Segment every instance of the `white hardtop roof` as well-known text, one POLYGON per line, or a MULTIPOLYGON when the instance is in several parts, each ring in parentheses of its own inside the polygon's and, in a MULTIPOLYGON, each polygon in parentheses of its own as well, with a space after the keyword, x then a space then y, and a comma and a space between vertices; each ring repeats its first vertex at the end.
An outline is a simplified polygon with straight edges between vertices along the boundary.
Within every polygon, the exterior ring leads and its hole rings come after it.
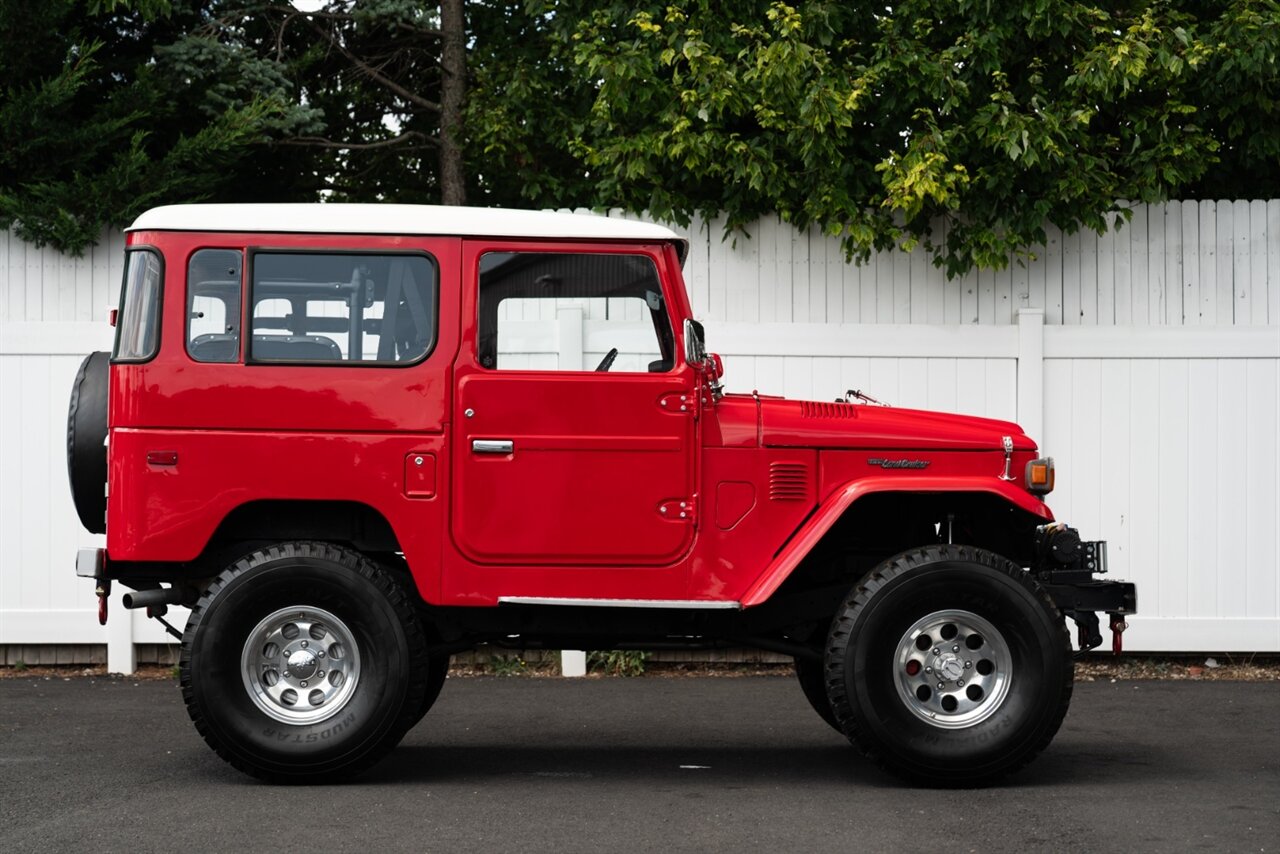
POLYGON ((169 231, 361 234, 509 237, 679 241, 682 256, 688 242, 667 228, 655 224, 597 215, 493 208, 398 204, 284 203, 278 204, 197 204, 164 206, 150 209, 139 216, 126 231, 158 230, 169 231))

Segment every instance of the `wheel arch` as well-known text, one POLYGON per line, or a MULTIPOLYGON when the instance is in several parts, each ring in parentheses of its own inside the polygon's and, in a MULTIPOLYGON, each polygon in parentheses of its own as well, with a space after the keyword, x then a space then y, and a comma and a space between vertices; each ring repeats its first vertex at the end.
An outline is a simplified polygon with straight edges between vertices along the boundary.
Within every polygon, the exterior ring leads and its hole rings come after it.
POLYGON ((242 503, 231 510, 222 518, 202 550, 202 557, 225 551, 227 546, 241 542, 252 543, 291 540, 316 540, 343 544, 363 553, 372 554, 400 552, 401 548, 392 525, 385 515, 371 505, 359 501, 290 499, 260 499, 242 503))
MULTIPOLYGON (((1043 502, 1011 482, 954 477, 923 478, 907 482, 897 477, 875 477, 852 481, 833 491, 793 534, 741 600, 744 608, 764 604, 786 580, 811 570, 814 561, 808 560, 838 551, 848 533, 868 524, 868 520, 882 520, 890 534, 906 537, 900 547, 886 547, 878 557, 882 559, 901 549, 926 544, 918 541, 911 542, 907 532, 923 523, 941 523, 946 516, 945 507, 954 507, 953 515, 962 515, 967 544, 986 548, 1019 561, 1022 549, 1030 547, 1030 538, 1009 534, 1010 528, 1028 533, 1036 526, 1053 520, 1053 514, 1043 502)), ((939 541, 946 542, 946 531, 938 531, 939 541)))

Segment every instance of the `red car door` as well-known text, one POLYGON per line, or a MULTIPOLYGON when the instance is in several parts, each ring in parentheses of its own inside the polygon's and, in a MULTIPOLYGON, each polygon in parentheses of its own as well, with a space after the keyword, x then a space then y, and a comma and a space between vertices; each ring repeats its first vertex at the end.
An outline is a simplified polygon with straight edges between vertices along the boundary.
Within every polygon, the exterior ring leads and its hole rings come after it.
POLYGON ((464 248, 465 318, 470 318, 456 372, 452 482, 452 533, 457 548, 475 563, 513 565, 664 566, 678 561, 692 545, 695 523, 693 499, 696 412, 694 372, 678 358, 661 281, 662 247, 575 245, 520 247, 472 244, 464 248))

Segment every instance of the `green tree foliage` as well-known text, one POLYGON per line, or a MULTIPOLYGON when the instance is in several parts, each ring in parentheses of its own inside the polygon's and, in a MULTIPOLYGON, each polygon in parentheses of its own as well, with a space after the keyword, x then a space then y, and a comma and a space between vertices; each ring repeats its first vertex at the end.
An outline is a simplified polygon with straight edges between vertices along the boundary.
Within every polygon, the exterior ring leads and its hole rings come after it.
MULTIPOLYGON (((773 211, 801 227, 814 223, 843 238, 851 255, 918 242, 943 250, 938 257, 953 275, 974 265, 998 267, 1042 238, 1046 219, 1066 228, 1104 228, 1119 199, 1146 200, 1233 187, 1248 195, 1277 191, 1277 31, 1280 9, 1274 1, 1095 3, 1066 0, 908 0, 891 4, 749 0, 726 4, 696 0, 650 3, 562 0, 530 4, 547 26, 549 52, 577 69, 578 85, 594 92, 592 108, 571 142, 597 184, 596 200, 684 222, 694 213, 728 212, 731 227, 773 211), (941 218, 946 224, 945 240, 929 226, 941 218)), ((530 196, 537 198, 545 178, 529 175, 530 196)))
MULTIPOLYGON (((188 0, 95 0, 8 0, 0 10, 0 227, 15 225, 23 238, 78 252, 97 239, 103 225, 125 223, 147 207, 164 202, 223 197, 246 175, 245 154, 269 134, 295 134, 313 122, 310 109, 300 106, 287 78, 243 46, 219 41, 204 32, 209 4, 188 0)), ((252 185, 275 194, 288 190, 261 179, 252 185)))
POLYGON ((1191 76, 1189 100, 1198 106, 1197 120, 1207 126, 1219 147, 1214 160, 1200 180, 1178 192, 1186 198, 1274 198, 1280 195, 1280 4, 1272 0, 1205 0, 1187 4, 1188 12, 1204 23, 1199 30, 1208 55, 1199 73, 1191 76))
POLYGON ((468 172, 474 180, 471 196, 485 204, 505 204, 542 208, 609 207, 613 203, 591 178, 587 165, 573 148, 573 142, 583 136, 599 93, 594 81, 587 79, 564 47, 556 18, 540 10, 526 11, 525 0, 486 0, 468 3, 470 89, 466 110, 468 172))
POLYGON ((841 236, 851 256, 924 241, 953 275, 974 265, 1001 266, 1043 238, 1043 224, 1101 229, 1124 204, 1169 197, 1280 196, 1280 0, 1133 0, 1107 4, 1069 0, 912 0, 877 4, 831 0, 664 0, 472 0, 466 3, 466 72, 444 72, 442 6, 413 0, 332 0, 305 14, 287 0, 9 0, 0 6, 0 226, 15 223, 26 237, 74 249, 150 204, 191 200, 439 201, 447 196, 480 204, 622 207, 677 221, 726 211, 731 228, 770 213, 841 236), (464 83, 467 98, 458 133, 445 117, 449 83, 464 83), (442 141, 463 141, 463 171, 442 141))

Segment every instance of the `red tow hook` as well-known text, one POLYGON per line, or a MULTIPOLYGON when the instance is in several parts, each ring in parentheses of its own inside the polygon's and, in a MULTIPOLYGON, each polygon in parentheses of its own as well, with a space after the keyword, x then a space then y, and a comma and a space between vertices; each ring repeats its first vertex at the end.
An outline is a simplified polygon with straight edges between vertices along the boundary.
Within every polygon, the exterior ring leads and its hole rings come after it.
POLYGON ((1122 638, 1124 632, 1128 627, 1121 614, 1109 614, 1110 618, 1110 629, 1112 633, 1112 648, 1113 654, 1118 655, 1122 653, 1123 645, 1122 638))
POLYGON ((98 598, 98 618, 99 624, 105 626, 108 619, 108 600, 111 590, 111 579, 100 579, 95 591, 98 598))

